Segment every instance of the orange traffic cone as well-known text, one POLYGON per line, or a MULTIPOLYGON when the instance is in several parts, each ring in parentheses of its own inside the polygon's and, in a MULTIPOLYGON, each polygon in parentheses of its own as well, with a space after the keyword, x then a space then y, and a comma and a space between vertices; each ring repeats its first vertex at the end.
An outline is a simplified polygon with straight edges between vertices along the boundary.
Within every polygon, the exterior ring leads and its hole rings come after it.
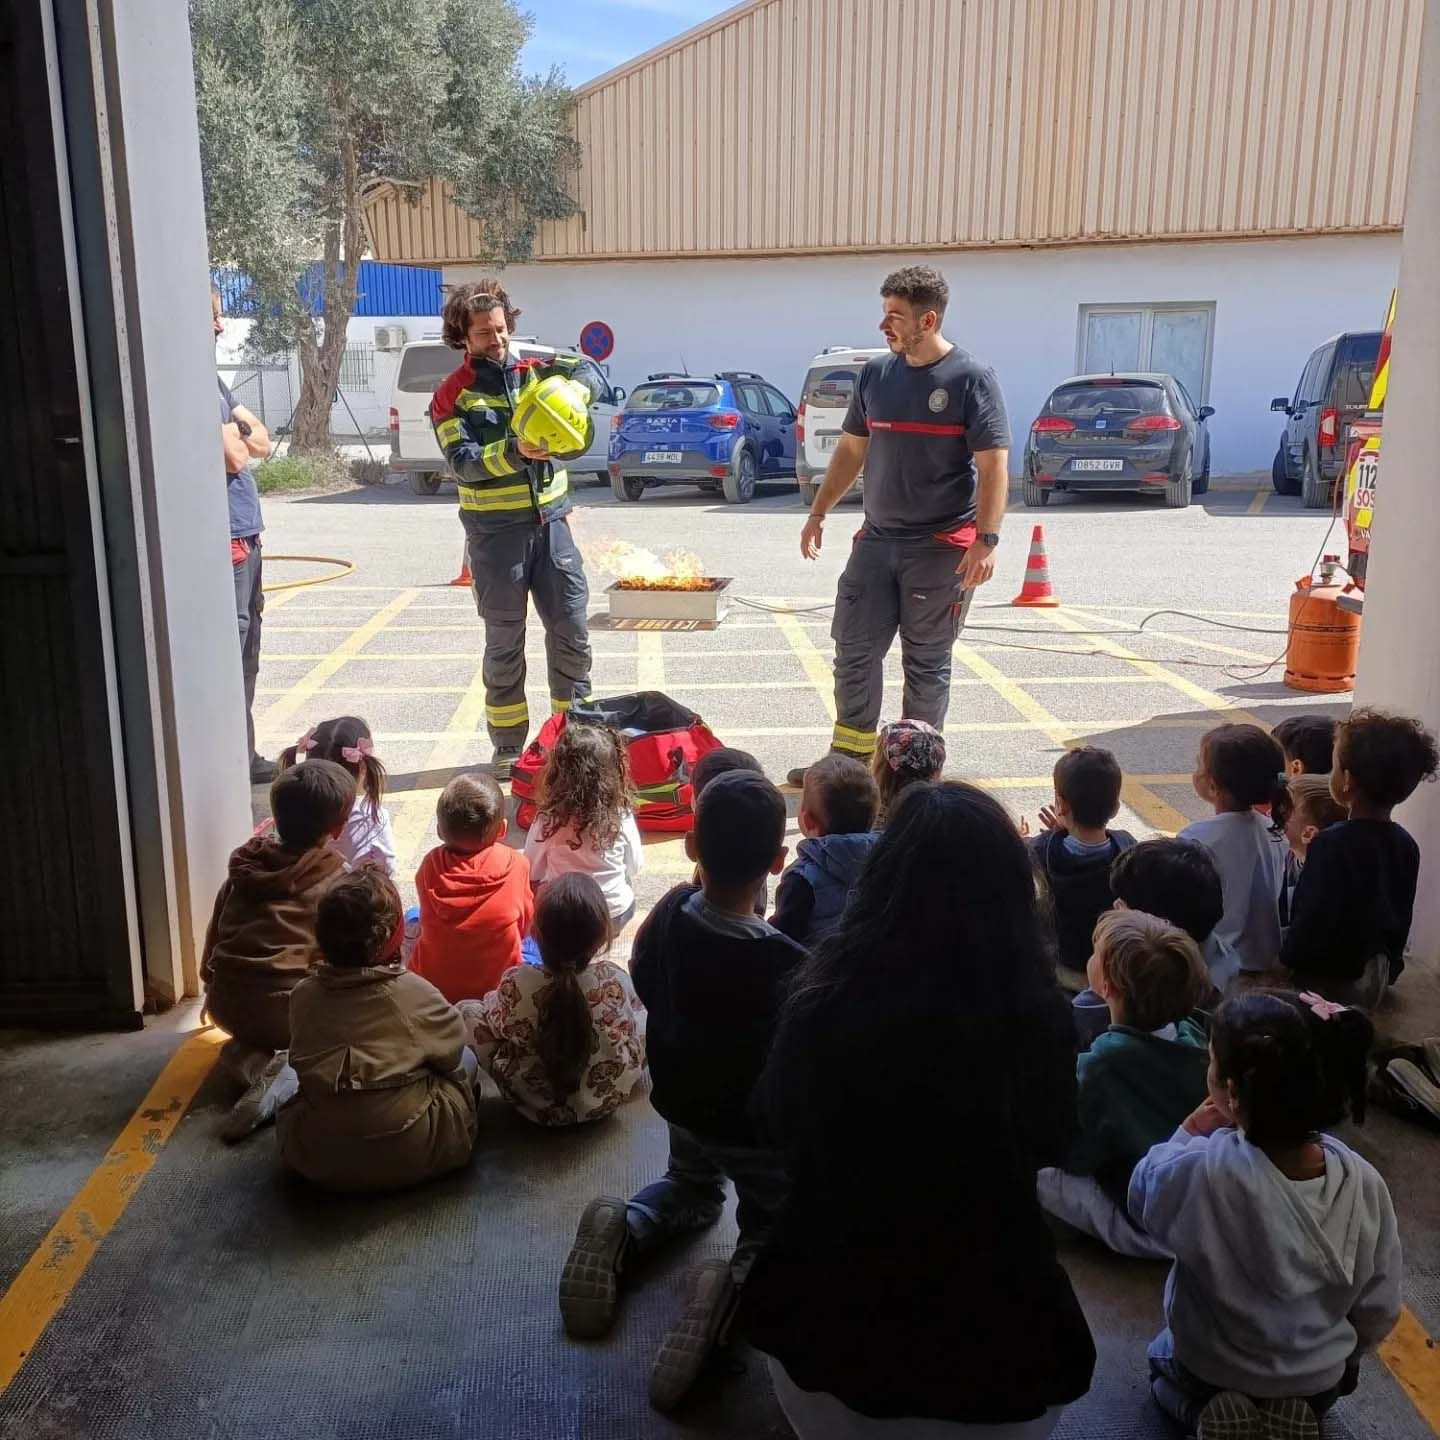
POLYGON ((460 572, 449 584, 456 587, 471 587, 473 582, 468 557, 468 541, 463 541, 462 546, 462 555, 460 572))
POLYGON ((1062 603, 1053 592, 1050 580, 1044 540, 1043 525, 1036 524, 1033 529, 1031 545, 1022 590, 1011 603, 1015 606, 1030 607, 1057 607, 1062 603))

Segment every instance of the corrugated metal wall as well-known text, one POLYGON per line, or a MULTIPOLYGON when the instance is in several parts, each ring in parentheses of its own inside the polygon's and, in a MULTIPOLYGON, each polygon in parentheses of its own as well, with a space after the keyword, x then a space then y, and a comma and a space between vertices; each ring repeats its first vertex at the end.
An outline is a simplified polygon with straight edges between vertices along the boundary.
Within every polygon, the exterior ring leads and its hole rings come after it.
MULTIPOLYGON (((1096 242, 1396 228, 1401 222, 1424 0, 761 0, 582 88, 576 120, 585 160, 576 182, 581 214, 543 230, 536 259, 610 258, 1096 242)), ((481 250, 478 228, 434 181, 417 207, 387 195, 369 210, 373 245, 382 257, 435 263, 473 259, 481 250)))
MULTIPOLYGON (((440 315, 442 300, 440 272, 436 269, 404 264, 389 264, 361 260, 355 317, 434 317, 440 315)), ((228 317, 253 317, 257 308, 248 276, 233 268, 220 268, 212 271, 212 283, 220 289, 223 314, 228 317)), ((323 267, 317 263, 301 276, 299 292, 309 300, 311 310, 318 313, 323 299, 323 267)))

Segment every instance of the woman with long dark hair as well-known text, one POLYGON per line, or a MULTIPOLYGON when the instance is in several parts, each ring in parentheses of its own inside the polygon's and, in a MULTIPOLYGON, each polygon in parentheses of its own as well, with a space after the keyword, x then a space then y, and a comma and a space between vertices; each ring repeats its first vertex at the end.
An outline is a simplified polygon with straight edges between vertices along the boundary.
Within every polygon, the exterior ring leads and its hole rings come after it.
POLYGON ((801 1440, 972 1436, 1040 1440, 1053 1430, 1064 1406, 1087 1392, 1095 1358, 1091 1337, 1036 1200, 1036 1170, 1063 1162, 1075 1123, 1075 1042, 1070 1007, 1055 983, 1042 933, 1030 856, 1012 821, 996 800, 968 784, 917 786, 899 802, 854 891, 844 923, 797 976, 756 1101, 785 1157, 792 1193, 743 1291, 744 1324, 751 1342, 768 1355, 779 1398, 801 1440))

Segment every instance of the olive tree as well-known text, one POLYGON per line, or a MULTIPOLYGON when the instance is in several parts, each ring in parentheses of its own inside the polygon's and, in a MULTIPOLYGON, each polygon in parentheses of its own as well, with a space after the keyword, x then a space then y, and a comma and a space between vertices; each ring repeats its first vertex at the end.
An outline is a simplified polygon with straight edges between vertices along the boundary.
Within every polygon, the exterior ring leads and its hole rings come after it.
POLYGON ((293 421, 292 444, 296 449, 327 449, 329 423, 367 239, 363 209, 378 186, 393 185, 412 193, 433 175, 452 181, 459 204, 480 221, 486 252, 475 258, 501 264, 529 256, 541 221, 568 217, 575 209, 568 182, 580 160, 572 122, 574 99, 558 73, 525 77, 518 59, 531 22, 511 0, 191 0, 190 8, 206 214, 212 263, 233 266, 249 277, 257 311, 250 349, 260 355, 294 347, 300 358, 301 390, 293 421))

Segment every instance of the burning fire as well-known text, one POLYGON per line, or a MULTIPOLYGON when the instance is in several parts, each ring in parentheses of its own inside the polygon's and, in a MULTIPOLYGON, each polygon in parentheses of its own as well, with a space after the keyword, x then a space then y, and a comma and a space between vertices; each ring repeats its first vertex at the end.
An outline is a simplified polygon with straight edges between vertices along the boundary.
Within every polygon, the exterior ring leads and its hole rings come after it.
POLYGON ((618 589, 633 590, 708 591, 717 589, 717 581, 704 575, 704 562, 692 552, 682 549, 673 550, 663 560, 651 551, 618 540, 595 557, 596 568, 615 576, 618 589))

